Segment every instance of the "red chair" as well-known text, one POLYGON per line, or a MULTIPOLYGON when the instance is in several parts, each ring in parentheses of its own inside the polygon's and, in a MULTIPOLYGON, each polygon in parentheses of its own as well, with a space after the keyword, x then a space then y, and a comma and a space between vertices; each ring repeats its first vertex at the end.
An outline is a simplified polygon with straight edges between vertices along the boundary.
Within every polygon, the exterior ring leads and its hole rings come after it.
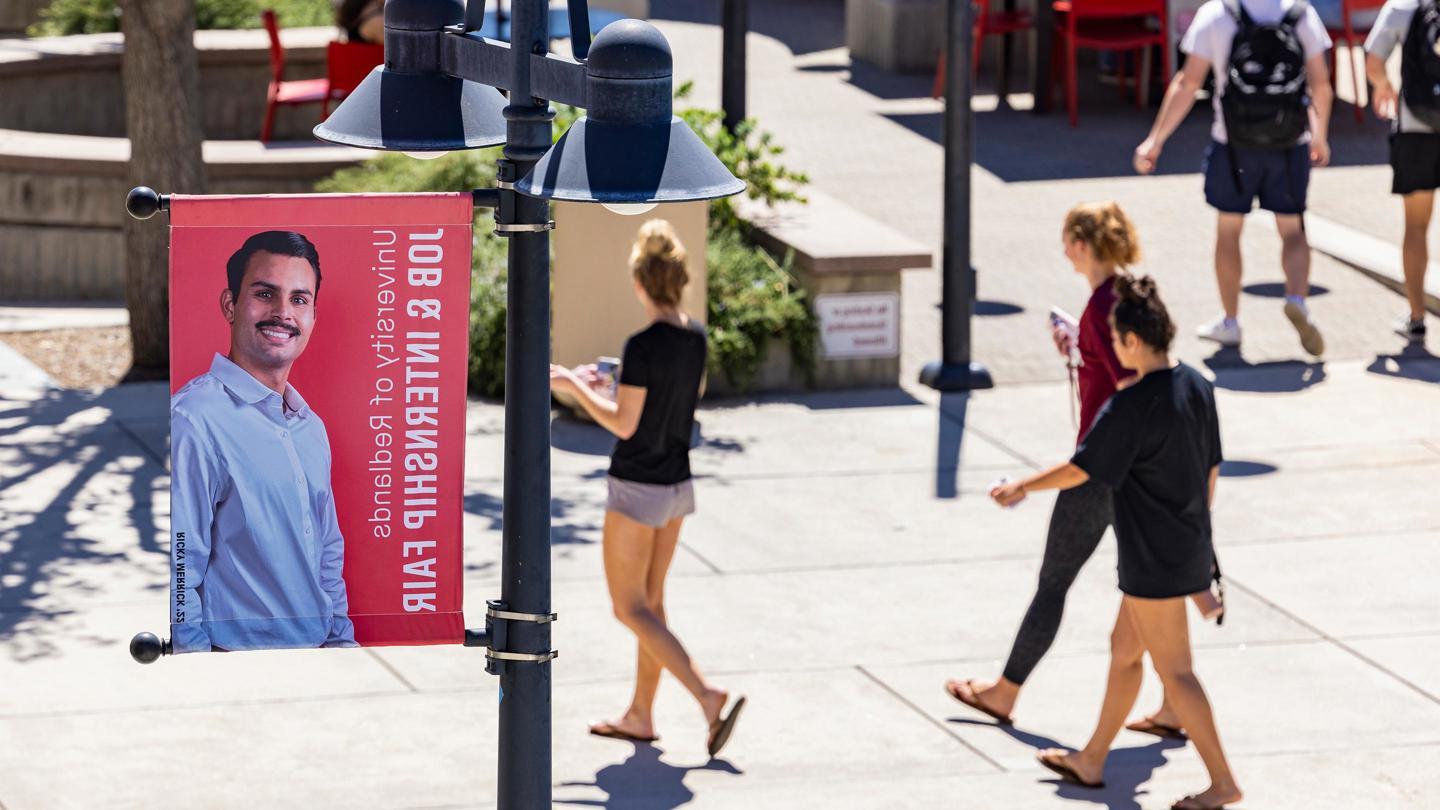
MULTIPOLYGON (((1001 36, 1028 30, 1033 27, 1032 15, 1027 11, 1003 11, 991 13, 990 8, 990 0, 975 0, 976 11, 972 55, 972 70, 978 77, 981 61, 984 38, 988 36, 1001 36)), ((945 94, 946 85, 947 53, 942 49, 939 57, 932 90, 932 98, 939 98, 945 94)))
POLYGON ((1368 85, 1365 78, 1363 43, 1373 23, 1357 26, 1354 20, 1355 13, 1381 9, 1386 0, 1341 0, 1341 18, 1339 27, 1334 26, 1334 21, 1326 21, 1327 31, 1334 44, 1330 52, 1330 76, 1332 88, 1338 88, 1338 51, 1342 41, 1349 50, 1354 90, 1354 114, 1357 124, 1363 124, 1365 104, 1361 103, 1360 88, 1365 85, 1368 103, 1368 85))
MULTIPOLYGON (((1172 71, 1169 30, 1166 0, 1056 0, 1053 5, 1055 16, 1055 47, 1057 52, 1051 63, 1063 70, 1067 108, 1071 126, 1078 125, 1077 53, 1080 48, 1118 52, 1134 52, 1139 58, 1149 46, 1160 46, 1163 74, 1168 81, 1172 71), (1152 27, 1151 18, 1158 20, 1158 26, 1152 27)), ((1144 106, 1142 69, 1136 69, 1136 106, 1144 106)), ((1120 60, 1122 93, 1125 85, 1124 61, 1120 60)))
POLYGON ((262 11, 262 20, 269 37, 271 70, 272 76, 267 92, 267 103, 260 140, 267 143, 272 135, 275 112, 278 106, 292 106, 317 103, 321 105, 321 118, 328 116, 330 103, 344 99, 375 67, 384 61, 383 45, 369 43, 331 42, 327 48, 327 74, 325 78, 290 81, 283 80, 286 61, 284 51, 280 41, 278 24, 273 10, 262 11))
POLYGON ((323 78, 294 81, 284 81, 285 57, 284 50, 280 40, 278 23, 274 11, 266 8, 262 13, 262 22, 269 36, 271 72, 272 76, 267 93, 267 104, 260 138, 261 142, 269 142, 272 133, 275 112, 278 106, 292 106, 326 102, 328 93, 328 80, 323 78))
POLYGON ((327 87, 326 96, 322 103, 322 117, 328 116, 330 102, 343 100, 378 66, 384 63, 384 45, 361 42, 330 42, 327 49, 327 87))

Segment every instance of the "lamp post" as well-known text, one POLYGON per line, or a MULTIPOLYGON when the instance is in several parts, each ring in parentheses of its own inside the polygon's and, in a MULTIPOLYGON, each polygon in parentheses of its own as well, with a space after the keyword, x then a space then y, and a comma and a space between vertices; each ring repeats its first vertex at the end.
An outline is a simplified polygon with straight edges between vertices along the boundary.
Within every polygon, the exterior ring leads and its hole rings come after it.
POLYGON ((672 111, 672 57, 666 38, 645 21, 623 20, 609 25, 590 43, 586 0, 570 0, 573 59, 549 53, 548 0, 514 0, 509 44, 480 37, 485 0, 404 0, 388 0, 385 6, 386 64, 376 68, 314 133, 322 140, 365 148, 424 153, 504 144, 497 166, 498 189, 475 190, 475 204, 496 208, 496 232, 509 238, 501 594, 487 612, 487 632, 466 642, 487 647, 487 670, 500 676, 498 805, 506 810, 551 807, 551 650, 549 357, 550 345, 548 199, 595 202, 626 212, 641 212, 659 202, 702 200, 735 194, 745 188, 672 111), (552 147, 552 99, 588 111, 552 147))
POLYGON ((721 105, 723 112, 723 126, 732 132, 746 116, 746 75, 747 69, 746 40, 749 24, 749 0, 724 0, 722 11, 722 64, 721 105))
POLYGON ((971 0, 949 0, 947 6, 946 98, 945 102, 942 279, 942 359, 925 365, 920 375, 921 383, 943 392, 992 388, 994 383, 986 366, 972 361, 971 321, 976 297, 976 274, 971 262, 971 169, 974 154, 972 97, 973 89, 972 65, 974 12, 971 0))

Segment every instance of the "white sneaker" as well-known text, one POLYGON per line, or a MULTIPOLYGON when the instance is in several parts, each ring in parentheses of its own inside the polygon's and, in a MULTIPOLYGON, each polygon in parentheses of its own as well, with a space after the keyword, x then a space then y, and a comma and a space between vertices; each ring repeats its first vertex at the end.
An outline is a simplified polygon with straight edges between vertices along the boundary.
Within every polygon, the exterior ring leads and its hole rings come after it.
POLYGON ((1423 342, 1427 333, 1427 328, 1423 319, 1419 320, 1412 319, 1407 316, 1397 320, 1393 329, 1396 334, 1412 342, 1423 342))
POLYGON ((1323 354, 1325 346, 1323 336, 1311 317, 1307 307, 1294 301, 1286 301, 1283 311, 1296 330, 1299 335, 1302 347, 1309 354, 1317 357, 1323 354))
POLYGON ((1197 328, 1197 336, 1202 339, 1213 341, 1223 346, 1230 347, 1238 347, 1241 342, 1241 329, 1238 321, 1227 320, 1223 315, 1210 322, 1197 328))

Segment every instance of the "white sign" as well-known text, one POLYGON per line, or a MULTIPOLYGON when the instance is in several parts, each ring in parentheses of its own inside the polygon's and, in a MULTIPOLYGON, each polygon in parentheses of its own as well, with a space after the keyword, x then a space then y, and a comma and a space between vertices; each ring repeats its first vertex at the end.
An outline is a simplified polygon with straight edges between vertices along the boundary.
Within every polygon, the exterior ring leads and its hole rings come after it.
POLYGON ((822 294, 815 299, 823 355, 828 358, 896 357, 899 353, 899 293, 822 294))

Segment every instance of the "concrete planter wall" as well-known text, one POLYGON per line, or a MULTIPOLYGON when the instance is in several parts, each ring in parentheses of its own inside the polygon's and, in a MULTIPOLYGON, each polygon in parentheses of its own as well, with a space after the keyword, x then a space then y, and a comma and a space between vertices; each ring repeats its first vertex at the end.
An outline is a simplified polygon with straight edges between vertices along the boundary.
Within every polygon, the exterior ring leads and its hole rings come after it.
MULTIPOLYGON (((28 133, 0 130, 0 301, 120 300, 124 294, 123 201, 129 188, 128 173, 129 143, 125 139, 28 133)), ((205 154, 211 193, 302 193, 312 191, 316 181, 369 156, 367 152, 338 147, 311 147, 268 151, 253 142, 207 142, 205 154)))
MULTIPOLYGON (((124 98, 120 72, 124 43, 119 33, 11 40, 0 53, 0 128, 39 132, 114 137, 125 136, 124 98)), ((270 74, 267 34, 263 31, 198 31, 194 37, 199 59, 202 127, 208 140, 255 139, 259 137, 270 74)), ((337 36, 333 27, 288 29, 281 34, 287 57, 286 80, 324 76, 326 44, 337 36)), ((274 140, 312 140, 311 130, 320 120, 319 104, 278 110, 274 140)))

